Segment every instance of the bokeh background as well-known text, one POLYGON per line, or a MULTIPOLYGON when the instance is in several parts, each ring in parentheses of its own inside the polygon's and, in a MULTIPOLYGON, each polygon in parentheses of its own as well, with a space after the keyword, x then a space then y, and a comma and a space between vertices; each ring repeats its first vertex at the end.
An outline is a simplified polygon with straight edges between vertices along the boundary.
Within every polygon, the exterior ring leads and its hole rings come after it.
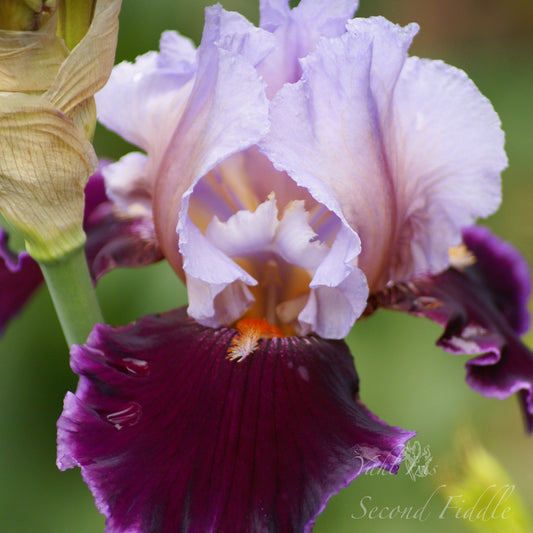
MULTIPOLYGON (((332 499, 314 527, 316 532, 467 532, 467 524, 450 516, 437 518, 445 503, 437 494, 430 504, 431 514, 426 521, 354 519, 362 514, 360 500, 366 496, 366 505, 422 507, 436 487, 448 481, 444 466, 452 454, 457 433, 463 426, 473 429, 484 446, 495 455, 511 475, 529 507, 533 509, 533 441, 525 435, 517 400, 498 401, 484 398, 470 390, 464 382, 464 357, 447 354, 433 346, 441 330, 425 320, 382 311, 355 326, 349 340, 361 380, 361 396, 369 408, 390 424, 419 431, 416 439, 430 450, 432 475, 412 480, 403 467, 397 476, 363 476, 332 499)), ((104 531, 104 520, 96 511, 78 470, 61 473, 55 467, 55 423, 61 411, 64 392, 76 388, 76 378, 69 369, 67 352, 47 291, 42 289, 18 318, 8 328, 0 342, 0 531, 4 533, 91 533, 104 531)), ((503 205, 498 213, 485 222, 504 238, 513 242, 533 265, 533 1, 524 0, 360 0, 359 16, 382 15, 397 23, 419 22, 421 29, 410 51, 414 55, 442 60, 464 69, 492 103, 502 119, 510 165, 503 175, 503 205)), ((114 271, 104 278, 97 289, 108 323, 125 324, 145 314, 176 307, 185 303, 185 291, 176 277, 164 263, 137 271, 114 271)), ((138 55, 157 47, 161 31, 174 28, 199 43, 206 0, 154 0, 147 2, 124 0, 116 61, 132 60, 138 55)), ((129 150, 128 145, 99 126, 95 140, 98 155, 117 159, 129 150)), ((259 21, 257 0, 223 0, 226 9, 239 11, 255 22, 259 21)))

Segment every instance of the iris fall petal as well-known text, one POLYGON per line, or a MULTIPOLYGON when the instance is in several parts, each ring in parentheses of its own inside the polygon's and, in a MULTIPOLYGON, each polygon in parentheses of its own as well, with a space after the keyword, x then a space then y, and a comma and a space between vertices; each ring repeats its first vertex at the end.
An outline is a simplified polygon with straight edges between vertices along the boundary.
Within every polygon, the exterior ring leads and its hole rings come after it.
POLYGON ((40 269, 36 262, 25 251, 18 254, 13 253, 8 246, 8 234, 0 227, 0 334, 1 334, 7 322, 19 312, 43 281, 40 269))
POLYGON ((474 227, 464 231, 464 241, 475 255, 477 260, 473 265, 460 270, 451 268, 436 276, 416 278, 409 282, 400 284, 372 297, 370 303, 429 318, 443 327, 444 331, 437 344, 449 352, 456 354, 478 355, 466 363, 467 372, 466 381, 473 389, 488 397, 503 399, 519 392, 528 430, 533 432, 533 353, 521 341, 519 336, 530 322, 526 305, 531 289, 530 274, 526 262, 515 249, 492 234, 487 229, 474 227))
POLYGON ((383 424, 357 400, 358 381, 350 354, 342 341, 325 341, 315 337, 261 340, 255 353, 240 364, 227 360, 227 351, 237 331, 228 328, 212 329, 199 325, 181 310, 141 319, 136 324, 116 329, 100 325, 93 331, 86 346, 72 347, 72 367, 81 376, 77 394, 68 394, 58 426, 58 466, 63 469, 79 465, 100 511, 106 515, 108 533, 156 531, 166 533, 185 530, 191 533, 265 531, 308 531, 330 496, 366 470, 380 466, 393 472, 397 471, 405 442, 413 434, 383 424))
POLYGON ((102 171, 91 177, 85 189, 86 202, 85 206, 84 227, 87 237, 85 248, 87 260, 92 277, 95 281, 110 270, 119 267, 136 267, 145 266, 161 260, 163 256, 156 239, 154 226, 151 217, 147 217, 144 212, 136 213, 122 213, 115 203, 107 197, 102 171))

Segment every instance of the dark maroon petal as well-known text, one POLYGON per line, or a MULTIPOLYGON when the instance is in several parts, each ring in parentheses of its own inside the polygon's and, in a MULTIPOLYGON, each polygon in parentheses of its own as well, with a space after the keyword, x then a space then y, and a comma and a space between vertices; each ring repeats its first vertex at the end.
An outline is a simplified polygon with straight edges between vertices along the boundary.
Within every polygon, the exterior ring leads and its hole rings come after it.
POLYGON ((86 201, 84 228, 87 235, 86 254, 92 277, 96 280, 111 269, 118 267, 136 267, 145 266, 161 260, 163 256, 158 245, 152 220, 141 217, 132 217, 119 213, 113 203, 106 196, 103 178, 100 171, 90 178, 85 191, 86 201))
POLYGON ((156 316, 148 316, 129 326, 117 329, 97 325, 85 346, 72 347, 72 368, 81 376, 77 393, 66 396, 64 410, 58 424, 58 466, 63 469, 79 465, 100 511, 107 516, 108 533, 128 532, 189 533, 297 532, 308 531, 329 497, 364 471, 380 466, 395 473, 399 466, 405 442, 414 434, 383 424, 357 400, 358 380, 348 348, 342 341, 328 341, 313 337, 260 340, 257 350, 240 363, 225 359, 236 331, 228 328, 210 329, 195 323, 182 309, 156 316))
POLYGON ((7 323, 7 322, 19 312, 43 281, 43 278, 39 267, 35 261, 25 251, 18 254, 13 253, 8 246, 8 234, 0 227, 0 334, 7 323))
POLYGON ((530 328, 530 317, 528 308, 529 299, 531 294, 531 273, 527 261, 513 246, 497 237, 487 228, 479 226, 474 226, 463 230, 463 236, 464 242, 477 258, 476 268, 470 270, 470 276, 479 276, 479 281, 490 290, 490 296, 492 300, 514 330, 520 335, 525 333, 530 328))
POLYGON ((533 431, 533 353, 521 342, 519 335, 529 322, 526 305, 530 285, 529 272, 524 260, 516 250, 484 229, 476 228, 465 231, 465 241, 476 255, 477 262, 461 271, 451 268, 439 275, 423 277, 399 284, 372 298, 371 305, 404 311, 417 316, 424 316, 443 326, 444 332, 436 343, 447 351, 456 354, 481 354, 466 363, 467 373, 466 380, 473 389, 488 397, 503 399, 519 391, 529 433, 533 431))

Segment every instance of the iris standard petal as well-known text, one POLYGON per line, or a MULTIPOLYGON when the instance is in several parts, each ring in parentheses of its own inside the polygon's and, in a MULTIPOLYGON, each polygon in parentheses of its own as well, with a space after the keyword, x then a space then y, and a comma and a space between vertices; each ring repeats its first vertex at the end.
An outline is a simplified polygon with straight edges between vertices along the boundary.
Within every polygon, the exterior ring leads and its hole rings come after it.
POLYGON ((314 48, 318 40, 322 37, 336 37, 343 34, 346 30, 346 23, 353 15, 357 7, 357 0, 333 0, 326 2, 319 0, 302 0, 296 8, 290 10, 288 0, 261 0, 260 5, 260 27, 274 34, 276 45, 272 53, 268 55, 259 67, 259 71, 267 83, 267 95, 271 99, 285 83, 293 83, 299 79, 302 72, 299 60, 309 54, 314 48))
POLYGON ((19 312, 43 281, 41 271, 37 263, 25 252, 16 254, 9 249, 8 244, 8 234, 0 227, 0 335, 6 324, 19 312))
POLYGON ((86 346, 75 346, 72 351, 72 367, 81 376, 77 393, 67 395, 64 411, 58 423, 58 464, 61 469, 79 466, 101 512, 106 515, 108 533, 157 531, 163 533, 186 531, 190 533, 227 532, 309 532, 316 517, 331 496, 364 471, 377 467, 397 471, 405 442, 413 434, 383 424, 358 401, 358 381, 348 349, 342 341, 327 341, 314 337, 261 340, 255 353, 240 364, 227 360, 227 353, 237 330, 206 328, 194 322, 183 309, 144 318, 129 326, 116 329, 97 325, 86 346))
POLYGON ((105 126, 147 152, 157 151, 159 138, 164 148, 165 136, 170 136, 183 109, 190 92, 196 71, 196 52, 190 40, 173 32, 164 32, 161 38, 161 53, 151 52, 138 57, 134 63, 123 62, 115 66, 105 87, 95 95, 98 119, 105 126))
POLYGON ((459 354, 480 354, 466 363, 467 382, 475 390, 488 397, 503 399, 519 391, 528 430, 533 432, 533 354, 521 341, 519 337, 529 320, 526 304, 531 288, 529 271, 524 260, 516 250, 483 228, 471 228, 464 231, 464 239, 478 260, 473 265, 460 270, 451 268, 436 276, 415 278, 411 282, 402 283, 371 297, 371 306, 381 306, 428 318, 443 326, 444 332, 436 343, 448 352, 459 354))
POLYGON ((479 216, 486 216, 497 208, 500 200, 499 175, 506 165, 502 133, 498 118, 491 106, 464 73, 438 62, 407 58, 407 50, 417 25, 401 28, 381 18, 349 21, 347 33, 335 39, 322 39, 302 63, 302 80, 280 90, 271 105, 271 130, 261 146, 278 169, 287 171, 298 184, 308 188, 316 199, 347 220, 360 237, 363 249, 357 263, 365 273, 372 291, 381 290, 387 283, 405 279, 416 273, 440 271, 448 266, 448 247, 460 243, 462 226, 469 225, 479 216))
POLYGON ((264 83, 256 72, 253 62, 258 61, 257 51, 248 50, 250 42, 257 43, 259 30, 265 42, 261 53, 266 54, 270 46, 270 34, 258 29, 243 19, 238 24, 218 6, 206 9, 206 24, 198 54, 198 72, 186 109, 169 142, 157 173, 157 178, 154 196, 154 218, 160 242, 166 257, 175 269, 181 274, 181 259, 178 251, 176 229, 181 233, 179 246, 184 257, 192 243, 187 235, 190 222, 188 211, 189 199, 195 184, 219 163, 231 155, 254 145, 264 134, 268 128, 268 103, 264 93, 264 83), (226 24, 241 31, 228 39, 226 24))

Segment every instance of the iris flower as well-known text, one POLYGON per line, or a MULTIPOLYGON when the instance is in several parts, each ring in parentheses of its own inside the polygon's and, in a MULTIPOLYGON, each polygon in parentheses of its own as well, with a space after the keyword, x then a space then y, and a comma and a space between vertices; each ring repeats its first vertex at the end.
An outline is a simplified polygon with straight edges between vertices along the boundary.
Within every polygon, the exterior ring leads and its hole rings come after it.
POLYGON ((291 11, 286 0, 262 0, 260 28, 218 5, 207 9, 202 41, 197 51, 189 40, 171 31, 163 34, 159 51, 116 66, 106 87, 96 96, 99 121, 141 149, 102 169, 106 190, 87 194, 88 257, 95 278, 114 266, 139 266, 165 257, 188 288, 189 307, 145 317, 125 327, 96 326, 84 346, 72 346, 71 365, 81 378, 76 393, 68 393, 58 425, 58 466, 62 469, 79 466, 110 532, 309 531, 330 497, 369 468, 397 471, 410 432, 383 423, 359 399, 359 381, 344 339, 356 321, 382 306, 428 317, 446 328, 439 342, 448 351, 478 354, 468 365, 468 383, 483 394, 503 398, 520 391, 530 431, 533 418, 533 356, 518 339, 528 326, 529 270, 517 252, 484 229, 469 226, 494 212, 500 204, 500 174, 507 164, 499 120, 492 107, 463 72, 440 62, 406 56, 418 26, 399 27, 382 18, 353 19, 355 0, 303 0, 291 11))

